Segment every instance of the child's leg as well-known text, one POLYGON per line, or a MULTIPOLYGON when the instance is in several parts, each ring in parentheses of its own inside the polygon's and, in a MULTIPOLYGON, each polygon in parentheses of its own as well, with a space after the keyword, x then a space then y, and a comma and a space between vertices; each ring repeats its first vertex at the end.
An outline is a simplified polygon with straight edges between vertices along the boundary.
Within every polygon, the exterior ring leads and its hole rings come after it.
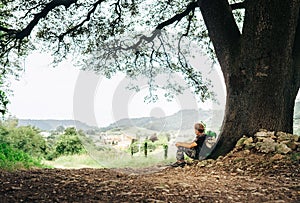
POLYGON ((191 149, 180 146, 179 146, 177 150, 176 157, 177 161, 184 161, 184 153, 191 158, 193 158, 193 160, 196 156, 196 151, 195 149, 191 149))

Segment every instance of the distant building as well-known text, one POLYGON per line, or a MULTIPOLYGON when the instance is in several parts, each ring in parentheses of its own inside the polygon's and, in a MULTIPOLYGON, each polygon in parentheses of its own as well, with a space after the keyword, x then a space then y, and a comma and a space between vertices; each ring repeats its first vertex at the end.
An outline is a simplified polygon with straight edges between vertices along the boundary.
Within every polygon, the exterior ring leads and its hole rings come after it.
POLYGON ((100 138, 101 142, 107 145, 112 145, 116 147, 121 149, 125 149, 129 147, 134 139, 135 139, 134 137, 127 135, 123 133, 117 132, 119 133, 110 133, 104 132, 106 133, 101 133, 99 136, 99 140, 100 138))
POLYGON ((136 139, 133 137, 128 135, 122 134, 121 137, 121 139, 118 143, 118 147, 122 149, 126 149, 127 148, 131 145, 132 141, 132 140, 136 139))

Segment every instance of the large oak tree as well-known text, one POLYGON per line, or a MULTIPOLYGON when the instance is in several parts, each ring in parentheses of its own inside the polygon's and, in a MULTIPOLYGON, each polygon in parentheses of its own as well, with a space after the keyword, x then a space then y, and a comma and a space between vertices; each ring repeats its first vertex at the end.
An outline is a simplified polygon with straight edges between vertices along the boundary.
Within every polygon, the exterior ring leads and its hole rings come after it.
POLYGON ((4 73, 9 68, 13 70, 12 61, 14 54, 19 56, 26 55, 28 50, 33 49, 32 40, 37 40, 40 48, 44 42, 44 49, 52 50, 59 61, 69 53, 93 56, 93 60, 86 60, 86 66, 109 76, 116 71, 124 71, 132 77, 142 73, 150 78, 168 70, 172 72, 181 72, 198 95, 203 99, 209 98, 211 94, 200 74, 189 66, 182 50, 178 47, 177 55, 171 55, 165 48, 167 44, 162 31, 176 23, 179 45, 183 37, 196 41, 209 53, 214 53, 221 67, 224 76, 227 92, 225 117, 223 123, 219 142, 210 157, 215 157, 225 154, 232 149, 236 141, 244 134, 250 135, 262 128, 274 131, 281 131, 292 132, 293 126, 293 115, 295 100, 300 84, 300 21, 299 16, 300 0, 250 0, 240 1, 217 0, 179 1, 107 0, 89 1, 67 0, 19 1, 7 1, 2 1, 0 30, 1 50, 1 68, 4 73), (154 30, 150 35, 135 35, 133 43, 129 43, 120 36, 134 33, 137 28, 143 29, 150 28, 154 30), (113 59, 109 64, 107 59, 113 59), (214 51, 210 46, 212 42, 214 51), (159 69, 155 63, 160 64, 159 69))

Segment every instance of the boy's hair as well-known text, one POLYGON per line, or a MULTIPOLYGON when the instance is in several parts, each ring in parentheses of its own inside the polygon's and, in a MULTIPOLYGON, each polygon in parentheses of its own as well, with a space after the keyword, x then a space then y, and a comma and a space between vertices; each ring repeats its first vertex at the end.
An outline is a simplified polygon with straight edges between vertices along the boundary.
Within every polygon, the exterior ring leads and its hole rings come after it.
POLYGON ((205 130, 205 128, 203 124, 199 123, 195 123, 194 127, 196 131, 197 129, 198 131, 201 130, 205 130))

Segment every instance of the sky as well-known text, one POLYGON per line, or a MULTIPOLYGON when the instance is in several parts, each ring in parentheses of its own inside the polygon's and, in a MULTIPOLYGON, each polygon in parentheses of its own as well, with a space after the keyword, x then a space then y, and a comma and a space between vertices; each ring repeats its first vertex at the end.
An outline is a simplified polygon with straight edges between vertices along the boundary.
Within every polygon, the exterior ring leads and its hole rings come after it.
MULTIPOLYGON (((71 61, 65 61, 61 63, 56 67, 51 67, 51 57, 46 54, 34 53, 27 57, 24 63, 25 69, 19 81, 12 81, 11 87, 13 91, 13 95, 10 99, 11 103, 8 107, 11 115, 21 119, 72 119, 79 120, 88 124, 100 127, 104 127, 122 118, 133 118, 153 116, 160 117, 171 115, 183 109, 199 109, 200 107, 205 109, 214 107, 211 102, 204 104, 198 101, 196 97, 189 91, 185 91, 183 95, 178 95, 170 102, 163 96, 165 92, 159 89, 157 93, 160 99, 154 103, 144 103, 144 97, 148 94, 147 83, 143 80, 139 81, 141 91, 137 92, 126 89, 128 82, 124 74, 118 74, 110 79, 108 79, 90 72, 81 71, 73 66, 71 61)), ((222 77, 217 70, 212 71, 210 64, 206 60, 201 59, 202 68, 207 72, 209 78, 219 83, 214 88, 221 91, 219 100, 222 101, 220 106, 224 106, 224 90, 222 84, 222 77)), ((199 59, 193 63, 199 66, 199 59)))
MULTIPOLYGON (((61 63, 56 67, 51 66, 51 57, 46 54, 35 53, 28 56, 24 63, 25 69, 19 81, 12 81, 11 86, 13 94, 10 98, 9 113, 14 116, 20 119, 72 119, 81 121, 90 125, 101 127, 105 127, 120 119, 127 118, 150 117, 148 116, 161 117, 171 115, 183 109, 201 109, 224 108, 225 104, 225 91, 223 78, 218 66, 212 69, 208 61, 202 58, 197 58, 190 63, 196 68, 202 71, 206 77, 210 79, 214 85, 213 89, 218 96, 219 106, 210 102, 204 103, 199 102, 196 96, 189 91, 185 91, 183 95, 178 95, 170 102, 163 96, 165 92, 159 89, 157 93, 159 97, 158 101, 154 103, 145 103, 144 98, 148 93, 147 85, 145 80, 139 80, 140 89, 139 93, 125 88, 129 84, 124 74, 118 74, 110 79, 105 78, 92 72, 87 72, 81 71, 73 66, 71 61, 65 61, 61 63)), ((296 99, 300 101, 300 93, 296 99)))

